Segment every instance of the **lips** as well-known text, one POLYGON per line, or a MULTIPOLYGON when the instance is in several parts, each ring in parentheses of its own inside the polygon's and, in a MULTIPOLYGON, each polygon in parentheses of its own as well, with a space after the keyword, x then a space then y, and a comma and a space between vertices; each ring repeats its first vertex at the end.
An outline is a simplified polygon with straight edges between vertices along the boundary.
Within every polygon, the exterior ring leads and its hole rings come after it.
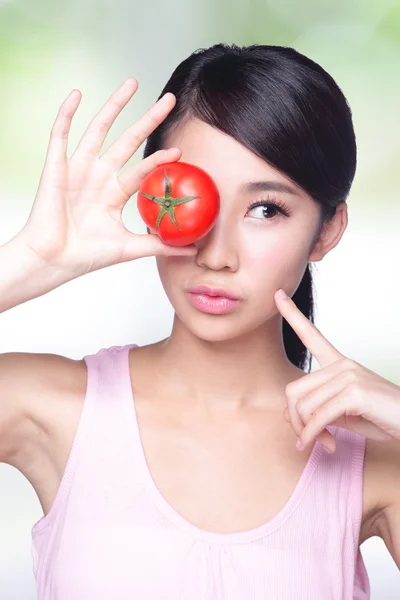
POLYGON ((234 300, 238 300, 240 298, 235 294, 228 290, 220 288, 214 288, 203 285, 198 285, 200 286, 195 286, 188 289, 188 292, 198 294, 202 294, 213 297, 221 297, 230 299, 234 300))

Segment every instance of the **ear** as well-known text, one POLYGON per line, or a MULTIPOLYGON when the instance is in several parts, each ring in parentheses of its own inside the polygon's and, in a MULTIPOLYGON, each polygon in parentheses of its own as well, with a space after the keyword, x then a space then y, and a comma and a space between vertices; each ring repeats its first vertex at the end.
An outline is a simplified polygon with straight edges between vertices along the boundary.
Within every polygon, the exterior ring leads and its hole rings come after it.
POLYGON ((313 246, 308 259, 309 262, 316 262, 322 260, 325 255, 338 244, 348 224, 347 202, 341 202, 336 208, 335 214, 330 221, 324 224, 318 239, 313 246))

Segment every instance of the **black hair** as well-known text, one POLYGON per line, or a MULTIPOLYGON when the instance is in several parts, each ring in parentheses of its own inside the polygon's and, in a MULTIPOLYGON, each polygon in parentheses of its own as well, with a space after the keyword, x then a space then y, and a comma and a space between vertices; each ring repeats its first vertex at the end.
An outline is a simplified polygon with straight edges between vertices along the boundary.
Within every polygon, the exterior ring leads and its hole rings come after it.
MULTIPOLYGON (((177 103, 166 118, 147 138, 143 158, 165 147, 168 135, 191 118, 196 118, 231 136, 281 172, 306 192, 320 206, 320 225, 310 250, 319 237, 324 224, 333 218, 338 204, 345 201, 349 193, 356 170, 356 142, 350 107, 343 93, 332 77, 320 65, 291 47, 255 44, 241 47, 234 44, 218 43, 210 47, 197 49, 177 66, 158 97, 172 91, 177 103)), ((286 320, 282 317, 284 346, 288 359, 303 371, 307 361, 310 373, 312 356, 286 320)), ((296 305, 310 321, 314 323, 314 303, 312 265, 309 261, 299 285, 292 298, 296 305)))

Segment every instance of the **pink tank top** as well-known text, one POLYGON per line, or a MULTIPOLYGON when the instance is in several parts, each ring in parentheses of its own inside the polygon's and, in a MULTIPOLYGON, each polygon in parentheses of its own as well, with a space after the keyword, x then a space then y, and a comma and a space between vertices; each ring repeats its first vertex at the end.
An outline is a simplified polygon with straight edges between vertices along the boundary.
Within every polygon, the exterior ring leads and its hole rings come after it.
POLYGON ((365 600, 370 598, 369 580, 358 544, 362 512, 362 491, 365 438, 342 428, 327 426, 336 439, 337 452, 329 454, 319 442, 315 443, 307 464, 288 502, 273 519, 254 529, 235 533, 215 533, 198 528, 182 517, 161 495, 148 470, 137 421, 130 373, 128 352, 135 344, 102 349, 84 357, 88 370, 86 397, 71 451, 55 500, 48 514, 35 523, 32 529, 32 556, 39 600, 331 600, 365 600))

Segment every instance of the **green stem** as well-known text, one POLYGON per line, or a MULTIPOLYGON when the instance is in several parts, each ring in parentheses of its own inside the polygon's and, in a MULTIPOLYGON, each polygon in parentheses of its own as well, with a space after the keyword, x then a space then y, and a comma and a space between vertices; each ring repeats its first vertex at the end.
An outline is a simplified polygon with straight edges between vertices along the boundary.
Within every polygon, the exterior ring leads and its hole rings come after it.
POLYGON ((174 211, 176 206, 190 201, 199 197, 200 196, 189 196, 178 198, 173 198, 171 194, 171 186, 169 177, 166 170, 164 168, 165 189, 166 187, 165 196, 160 197, 156 196, 152 196, 145 193, 141 191, 140 193, 150 200, 160 205, 160 211, 157 218, 156 225, 157 230, 159 226, 162 218, 167 212, 169 214, 172 221, 179 231, 180 229, 176 222, 175 215, 174 211))

